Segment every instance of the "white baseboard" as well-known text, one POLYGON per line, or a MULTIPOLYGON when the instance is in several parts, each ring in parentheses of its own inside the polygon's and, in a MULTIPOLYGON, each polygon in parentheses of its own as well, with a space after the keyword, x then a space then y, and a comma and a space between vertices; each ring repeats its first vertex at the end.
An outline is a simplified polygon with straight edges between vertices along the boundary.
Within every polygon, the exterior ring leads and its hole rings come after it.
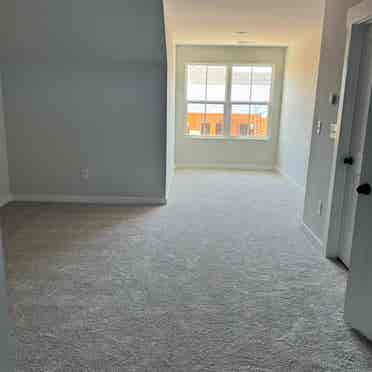
POLYGON ((9 203, 10 202, 14 200, 13 196, 9 193, 10 194, 1 195, 0 198, 0 207, 2 207, 9 203))
POLYGON ((321 251, 323 250, 324 245, 322 241, 304 222, 302 222, 301 227, 304 233, 304 234, 313 246, 321 251))
POLYGON ((270 165, 262 165, 242 163, 243 164, 221 163, 214 164, 212 163, 206 163, 202 164, 177 164, 176 167, 177 170, 186 169, 206 169, 215 170, 213 169, 220 170, 237 170, 258 171, 274 171, 274 167, 270 165))
POLYGON ((62 203, 71 203, 94 204, 109 204, 132 205, 165 205, 165 198, 139 197, 108 196, 90 196, 74 195, 40 194, 15 194, 13 200, 23 202, 39 202, 62 203))
POLYGON ((277 172, 291 184, 295 187, 300 190, 303 195, 305 195, 305 187, 302 185, 301 185, 290 176, 278 166, 275 167, 276 172, 277 172))
POLYGON ((169 198, 170 191, 173 184, 175 174, 175 170, 176 170, 174 166, 173 165, 171 173, 167 175, 166 190, 165 198, 165 202, 167 202, 169 198))

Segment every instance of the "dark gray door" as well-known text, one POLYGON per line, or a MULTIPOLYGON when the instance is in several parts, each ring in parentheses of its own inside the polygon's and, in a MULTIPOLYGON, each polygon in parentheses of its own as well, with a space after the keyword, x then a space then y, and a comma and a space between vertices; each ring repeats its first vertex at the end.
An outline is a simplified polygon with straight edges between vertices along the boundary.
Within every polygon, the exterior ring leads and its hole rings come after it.
MULTIPOLYGON (((353 234, 351 256, 351 264, 346 295, 345 318, 351 326, 353 328, 358 330, 372 340, 372 323, 371 319, 372 309, 372 187, 372 98, 371 100, 372 85, 371 81, 372 71, 368 69, 369 77, 363 76, 368 82, 368 90, 366 87, 367 100, 363 101, 367 112, 366 126, 361 138, 362 144, 362 158, 360 170, 359 183, 358 191, 353 191, 356 196, 355 219, 355 226, 353 234)), ((365 64, 372 65, 372 33, 370 30, 364 61, 365 64)))

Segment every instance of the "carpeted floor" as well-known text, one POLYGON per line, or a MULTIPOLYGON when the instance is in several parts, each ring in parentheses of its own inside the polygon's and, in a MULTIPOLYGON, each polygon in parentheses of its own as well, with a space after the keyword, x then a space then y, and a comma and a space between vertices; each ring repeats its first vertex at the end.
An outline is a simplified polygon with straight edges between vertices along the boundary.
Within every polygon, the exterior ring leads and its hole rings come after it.
POLYGON ((309 244, 299 227, 301 195, 281 177, 275 174, 213 171, 182 171, 176 176, 169 205, 162 207, 124 207, 35 204, 12 204, 4 209, 5 217, 9 284, 16 320, 17 356, 17 371, 54 372, 204 372, 341 371, 372 371, 372 348, 368 342, 347 327, 343 320, 343 307, 346 273, 342 267, 323 258, 321 253, 309 244))

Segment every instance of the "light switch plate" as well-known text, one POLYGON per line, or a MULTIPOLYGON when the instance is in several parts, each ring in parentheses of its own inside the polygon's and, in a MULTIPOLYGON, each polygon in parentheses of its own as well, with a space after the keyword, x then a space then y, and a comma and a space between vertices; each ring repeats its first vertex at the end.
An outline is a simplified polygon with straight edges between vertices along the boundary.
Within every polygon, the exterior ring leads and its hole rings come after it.
POLYGON ((317 214, 320 216, 322 216, 323 212, 323 201, 321 200, 318 201, 317 210, 317 214))
POLYGON ((335 140, 337 136, 337 123, 331 123, 330 126, 330 139, 335 140))
POLYGON ((316 127, 316 131, 317 135, 321 135, 322 129, 322 122, 320 121, 318 121, 316 127))

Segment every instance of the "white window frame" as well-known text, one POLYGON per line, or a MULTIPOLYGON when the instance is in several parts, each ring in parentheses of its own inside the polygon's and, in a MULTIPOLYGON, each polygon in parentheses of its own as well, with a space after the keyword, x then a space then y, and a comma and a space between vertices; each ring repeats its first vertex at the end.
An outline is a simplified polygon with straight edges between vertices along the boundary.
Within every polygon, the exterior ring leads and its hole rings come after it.
POLYGON ((204 140, 227 140, 260 141, 268 141, 271 137, 272 107, 274 99, 274 95, 275 89, 274 85, 275 81, 275 65, 271 63, 219 63, 197 62, 185 63, 184 67, 185 103, 184 132, 184 136, 188 138, 204 140), (252 101, 231 101, 232 83, 232 67, 271 67, 272 71, 271 82, 270 99, 268 102, 252 101), (226 68, 225 97, 225 101, 190 100, 188 100, 188 66, 222 66, 226 68), (260 105, 268 107, 268 133, 266 137, 240 136, 230 136, 231 128, 232 105, 260 105), (188 104, 200 104, 205 105, 207 104, 222 105, 224 106, 223 136, 213 136, 191 135, 187 134, 188 104))

